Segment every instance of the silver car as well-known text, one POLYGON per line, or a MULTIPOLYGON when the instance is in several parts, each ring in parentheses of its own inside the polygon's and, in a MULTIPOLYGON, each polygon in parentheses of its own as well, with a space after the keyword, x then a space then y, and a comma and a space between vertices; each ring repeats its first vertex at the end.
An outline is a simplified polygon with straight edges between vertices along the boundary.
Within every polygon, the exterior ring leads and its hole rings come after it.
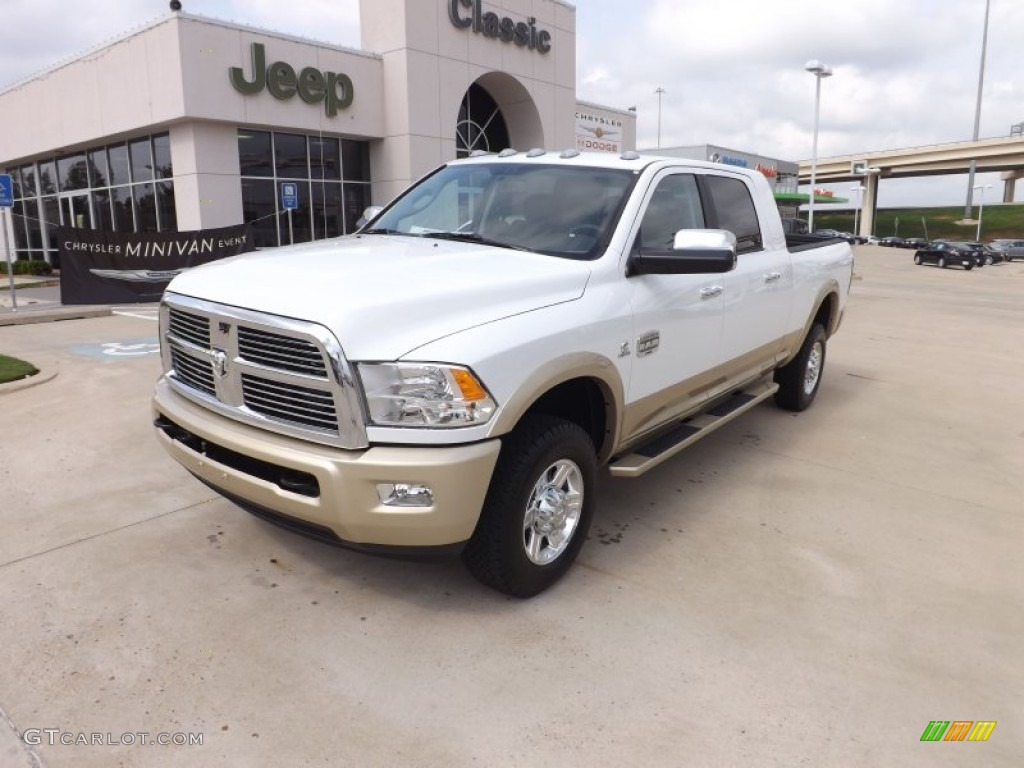
POLYGON ((1024 240, 1004 239, 999 239, 991 242, 989 246, 1002 252, 1006 261, 1011 261, 1015 259, 1024 259, 1024 240))

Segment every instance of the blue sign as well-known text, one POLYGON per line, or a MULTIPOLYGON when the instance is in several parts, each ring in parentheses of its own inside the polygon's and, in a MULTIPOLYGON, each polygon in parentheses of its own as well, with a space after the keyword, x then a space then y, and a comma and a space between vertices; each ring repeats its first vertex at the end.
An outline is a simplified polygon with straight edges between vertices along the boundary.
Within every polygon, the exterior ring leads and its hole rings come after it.
POLYGON ((281 185, 281 202, 283 210, 294 210, 298 209, 298 194, 297 183, 291 182, 283 182, 281 185))
POLYGON ((13 186, 11 174, 0 174, 0 207, 13 207, 13 186))

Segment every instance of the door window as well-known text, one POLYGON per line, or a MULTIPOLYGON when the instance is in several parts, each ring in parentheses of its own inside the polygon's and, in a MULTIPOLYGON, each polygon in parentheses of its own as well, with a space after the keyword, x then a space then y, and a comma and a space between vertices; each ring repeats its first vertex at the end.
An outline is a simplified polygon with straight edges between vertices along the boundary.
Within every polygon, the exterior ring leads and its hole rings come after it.
POLYGON ((672 250, 676 232, 682 229, 705 229, 705 220, 697 183, 694 176, 689 174, 676 174, 665 177, 659 181, 653 193, 643 218, 635 245, 643 252, 663 252, 672 250))

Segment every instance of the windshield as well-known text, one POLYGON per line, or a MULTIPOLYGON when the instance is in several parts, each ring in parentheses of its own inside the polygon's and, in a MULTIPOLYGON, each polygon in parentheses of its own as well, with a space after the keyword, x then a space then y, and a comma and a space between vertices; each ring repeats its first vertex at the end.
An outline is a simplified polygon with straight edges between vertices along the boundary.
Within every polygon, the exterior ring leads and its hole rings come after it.
POLYGON ((596 259, 605 247, 636 175, 632 171, 597 168, 495 163, 491 164, 455 164, 444 167, 405 193, 363 232, 456 239, 579 259, 596 259))

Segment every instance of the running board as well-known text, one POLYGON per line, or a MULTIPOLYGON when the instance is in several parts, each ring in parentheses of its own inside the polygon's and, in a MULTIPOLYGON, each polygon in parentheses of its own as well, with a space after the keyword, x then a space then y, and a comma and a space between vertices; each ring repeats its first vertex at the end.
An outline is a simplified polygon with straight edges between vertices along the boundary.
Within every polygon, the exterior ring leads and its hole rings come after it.
POLYGON ((633 449, 631 453, 621 456, 609 465, 610 474, 619 477, 638 477, 684 449, 772 396, 780 387, 769 377, 757 382, 747 389, 737 392, 726 399, 718 401, 711 407, 650 442, 633 449))

